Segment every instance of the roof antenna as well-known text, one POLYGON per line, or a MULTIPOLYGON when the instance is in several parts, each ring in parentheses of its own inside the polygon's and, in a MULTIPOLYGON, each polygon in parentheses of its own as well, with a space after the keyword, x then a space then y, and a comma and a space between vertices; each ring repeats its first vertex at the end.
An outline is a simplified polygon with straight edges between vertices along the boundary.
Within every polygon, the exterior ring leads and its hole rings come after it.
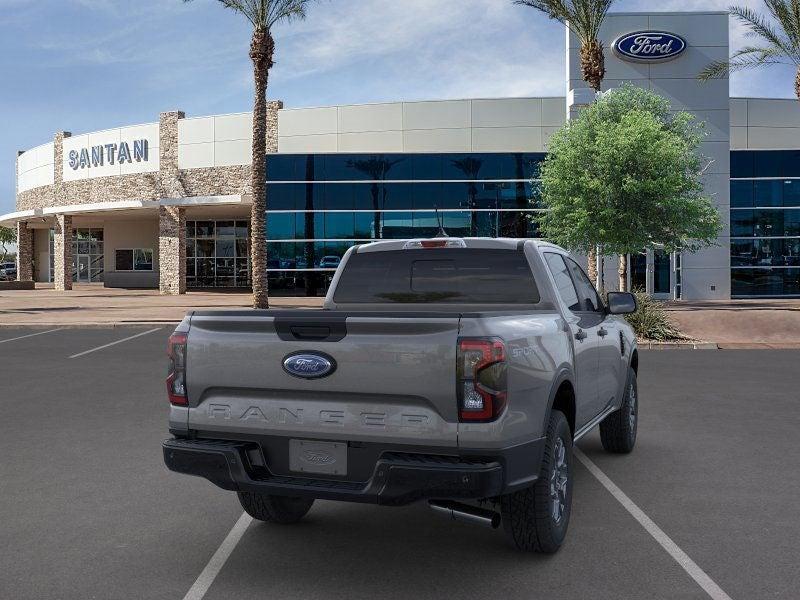
POLYGON ((434 208, 438 226, 439 230, 435 238, 446 238, 450 237, 444 229, 442 219, 439 213, 438 206, 435 205, 434 208))

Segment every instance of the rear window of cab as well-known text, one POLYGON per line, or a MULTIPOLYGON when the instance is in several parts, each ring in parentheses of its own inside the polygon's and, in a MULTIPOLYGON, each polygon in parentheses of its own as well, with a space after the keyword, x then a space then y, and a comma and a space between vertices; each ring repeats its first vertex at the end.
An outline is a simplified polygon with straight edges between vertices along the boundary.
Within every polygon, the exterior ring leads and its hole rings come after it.
POLYGON ((374 303, 510 304, 537 304, 540 300, 540 294, 527 259, 522 251, 507 249, 434 248, 430 249, 412 249, 358 253, 351 255, 340 276, 334 295, 334 302, 342 304, 374 303))

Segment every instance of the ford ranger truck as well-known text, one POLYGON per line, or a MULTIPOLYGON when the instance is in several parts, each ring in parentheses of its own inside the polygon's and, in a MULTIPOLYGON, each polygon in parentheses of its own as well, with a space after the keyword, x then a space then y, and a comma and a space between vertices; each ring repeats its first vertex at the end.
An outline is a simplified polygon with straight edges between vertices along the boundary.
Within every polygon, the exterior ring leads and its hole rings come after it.
POLYGON ((449 518, 498 527, 501 523, 518 549, 553 553, 563 544, 570 517, 573 476, 572 446, 597 424, 606 451, 630 453, 636 440, 638 411, 637 382, 638 355, 635 336, 621 315, 637 310, 633 295, 611 292, 604 303, 579 265, 562 248, 535 240, 442 238, 379 242, 350 248, 341 261, 321 309, 191 311, 169 339, 170 438, 163 443, 164 463, 173 471, 203 477, 222 488, 236 492, 244 510, 255 519, 282 524, 297 523, 319 499, 398 506, 423 501, 449 518))

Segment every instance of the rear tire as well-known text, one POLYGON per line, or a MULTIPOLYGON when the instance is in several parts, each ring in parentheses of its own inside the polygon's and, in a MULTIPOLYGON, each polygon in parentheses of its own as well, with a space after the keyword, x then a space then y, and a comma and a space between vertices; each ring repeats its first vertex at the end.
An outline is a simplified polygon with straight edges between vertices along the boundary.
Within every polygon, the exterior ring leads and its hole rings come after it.
POLYGON ((282 524, 290 524, 297 523, 307 514, 314 502, 314 499, 277 496, 251 492, 236 492, 242 507, 253 518, 261 521, 282 524))
POLYGON ((547 431, 545 449, 539 477, 533 486, 501 497, 500 501, 502 520, 505 531, 519 550, 543 553, 555 553, 561 546, 566 536, 571 512, 572 488, 572 436, 566 417, 560 411, 554 410, 551 415, 547 431))
POLYGON ((602 445, 607 452, 622 454, 629 453, 634 449, 637 435, 639 406, 638 397, 637 377, 634 369, 629 369, 628 378, 626 384, 625 393, 621 408, 607 416, 600 424, 600 433, 602 445))

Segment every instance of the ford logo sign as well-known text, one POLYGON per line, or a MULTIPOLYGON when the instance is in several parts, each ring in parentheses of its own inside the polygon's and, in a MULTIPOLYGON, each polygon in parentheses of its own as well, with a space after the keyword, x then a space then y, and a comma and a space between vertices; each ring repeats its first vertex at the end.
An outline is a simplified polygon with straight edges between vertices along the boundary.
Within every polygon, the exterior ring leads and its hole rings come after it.
POLYGON ((628 61, 641 62, 656 62, 674 59, 685 51, 687 44, 683 38, 672 33, 653 31, 627 33, 613 42, 613 50, 620 57, 628 61))
POLYGON ((298 352, 286 356, 283 362, 283 369, 290 375, 301 378, 310 379, 315 379, 324 377, 334 372, 336 368, 335 360, 331 357, 322 353, 298 352))

